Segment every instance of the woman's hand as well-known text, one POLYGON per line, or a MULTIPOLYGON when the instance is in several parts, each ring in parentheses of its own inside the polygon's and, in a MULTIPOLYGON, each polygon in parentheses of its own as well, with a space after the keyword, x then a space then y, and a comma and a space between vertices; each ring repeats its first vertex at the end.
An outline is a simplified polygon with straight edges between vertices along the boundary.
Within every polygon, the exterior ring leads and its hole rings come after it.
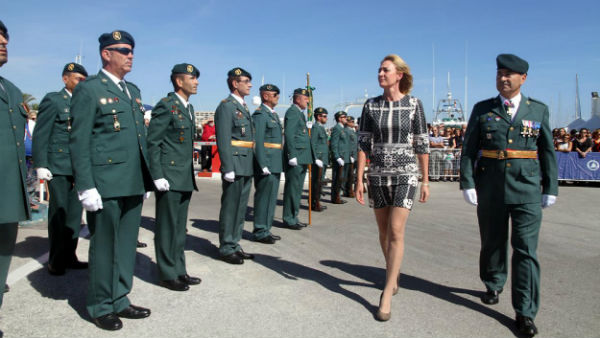
POLYGON ((355 191, 355 197, 358 203, 365 205, 364 198, 364 189, 362 179, 357 179, 357 181, 355 191))
POLYGON ((424 203, 428 200, 430 194, 429 191, 429 183, 422 183, 421 185, 419 202, 424 203))

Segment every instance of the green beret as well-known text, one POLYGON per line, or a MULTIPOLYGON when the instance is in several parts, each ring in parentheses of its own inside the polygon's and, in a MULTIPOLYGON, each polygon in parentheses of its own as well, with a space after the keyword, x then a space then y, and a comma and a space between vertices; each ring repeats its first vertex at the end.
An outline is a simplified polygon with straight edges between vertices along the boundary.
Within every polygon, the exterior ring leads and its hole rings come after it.
POLYGON ((264 84, 266 85, 262 85, 259 89, 260 92, 267 91, 271 91, 275 92, 279 94, 280 92, 279 88, 277 86, 270 84, 264 84))
POLYGON ((293 94, 296 95, 300 95, 309 96, 309 93, 307 89, 299 88, 298 88, 294 90, 293 94))
POLYGON ((319 107, 314 110, 315 115, 327 115, 328 113, 328 112, 325 108, 321 107, 319 107))
POLYGON ((177 74, 187 74, 192 75, 198 78, 200 77, 200 73, 198 69, 192 65, 187 63, 180 63, 182 64, 178 64, 173 67, 171 73, 172 75, 177 74))
POLYGON ((88 74, 84 67, 82 65, 75 63, 69 63, 64 66, 63 70, 62 75, 64 75, 68 73, 78 73, 83 75, 87 78, 88 74))
POLYGON ((245 76, 249 78, 251 81, 252 77, 251 74, 245 70, 239 67, 237 67, 232 69, 227 73, 228 77, 241 76, 245 76))
POLYGON ((100 49, 101 50, 110 45, 119 44, 127 44, 131 45, 132 50, 135 46, 135 42, 133 36, 128 33, 124 31, 120 30, 116 30, 110 33, 104 33, 99 37, 100 49))
POLYGON ((526 61, 515 55, 511 54, 501 54, 497 56, 496 61, 497 65, 497 69, 507 69, 516 72, 520 74, 526 74, 528 71, 529 65, 526 61))
POLYGON ((0 34, 8 40, 9 39, 9 35, 6 27, 2 21, 0 19, 0 34))
POLYGON ((354 122, 354 117, 350 116, 348 116, 347 119, 348 122, 354 122))
POLYGON ((347 116, 347 113, 343 111, 339 111, 334 114, 334 116, 337 121, 340 117, 347 116))

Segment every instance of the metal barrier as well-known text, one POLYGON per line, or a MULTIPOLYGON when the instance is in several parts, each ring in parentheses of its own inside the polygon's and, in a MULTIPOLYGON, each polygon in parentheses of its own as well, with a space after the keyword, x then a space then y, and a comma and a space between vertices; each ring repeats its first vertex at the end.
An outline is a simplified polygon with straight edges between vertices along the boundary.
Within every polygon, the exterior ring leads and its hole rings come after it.
POLYGON ((429 165, 429 179, 432 181, 436 181, 440 180, 445 181, 451 181, 458 180, 460 173, 460 161, 461 149, 454 149, 430 148, 429 165))

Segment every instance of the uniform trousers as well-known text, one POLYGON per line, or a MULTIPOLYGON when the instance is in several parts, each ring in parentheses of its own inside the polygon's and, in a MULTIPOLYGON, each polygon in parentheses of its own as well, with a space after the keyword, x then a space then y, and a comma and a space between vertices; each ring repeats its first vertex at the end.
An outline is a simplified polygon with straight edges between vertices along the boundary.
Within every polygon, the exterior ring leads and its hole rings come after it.
POLYGON ((350 197, 354 190, 353 191, 354 179, 355 175, 354 174, 354 170, 355 166, 354 163, 348 163, 344 165, 344 179, 342 187, 343 192, 345 197, 350 197))
POLYGON ((307 169, 307 165, 299 164, 293 167, 286 164, 284 189, 283 220, 285 224, 292 225, 296 225, 299 221, 297 217, 299 213, 301 196, 303 191, 303 186, 307 169))
POLYGON ((312 174, 311 172, 311 204, 313 208, 319 204, 322 187, 321 185, 324 169, 325 168, 320 168, 316 165, 314 163, 311 167, 312 174))
POLYGON ((48 187, 50 195, 48 214, 48 233, 50 245, 49 258, 49 264, 55 269, 64 269, 68 264, 77 260, 76 254, 76 250, 78 242, 78 237, 81 225, 82 207, 81 203, 74 188, 74 181, 73 176, 61 175, 55 175, 52 180, 48 182, 48 187))
POLYGON ((186 227, 188 210, 192 192, 168 191, 163 192, 156 192, 156 207, 155 212, 156 222, 154 243, 155 241, 155 250, 160 280, 174 280, 179 276, 187 274, 186 269, 184 250, 186 239, 186 227))
POLYGON ((254 179, 255 192, 254 197, 254 226, 253 235, 255 239, 262 239, 271 235, 270 231, 273 221, 275 208, 277 203, 278 191, 280 183, 280 173, 273 173, 268 175, 255 174, 254 179))
POLYGON ((344 167, 339 165, 335 160, 332 165, 332 178, 331 197, 332 201, 336 201, 340 194, 340 190, 345 181, 344 171, 344 167))
POLYGON ((241 240, 250 190, 251 188, 252 176, 236 176, 234 182, 229 182, 222 179, 222 186, 221 207, 219 215, 219 241, 220 243, 219 252, 221 256, 226 256, 235 253, 241 249, 239 242, 241 240))
POLYGON ((507 278, 508 264, 508 247, 509 217, 512 224, 512 230, 510 242, 513 248, 511 285, 512 289, 512 302, 515 313, 535 319, 539 306, 540 298, 540 268, 536 254, 539 232, 542 216, 541 203, 517 204, 505 204, 483 199, 478 202, 477 212, 482 246, 480 254, 480 277, 488 290, 502 290, 507 278))
POLYGON ((136 254, 136 248, 142 209, 143 195, 102 199, 103 208, 95 212, 87 212, 88 225, 91 235, 89 253, 89 283, 86 307, 91 317, 96 318, 111 313, 117 313, 125 309, 131 304, 127 296, 132 288, 136 254))
POLYGON ((18 225, 17 221, 12 223, 4 223, 0 224, 0 307, 1 307, 7 278, 10 264, 11 260, 15 247, 18 229, 18 225))

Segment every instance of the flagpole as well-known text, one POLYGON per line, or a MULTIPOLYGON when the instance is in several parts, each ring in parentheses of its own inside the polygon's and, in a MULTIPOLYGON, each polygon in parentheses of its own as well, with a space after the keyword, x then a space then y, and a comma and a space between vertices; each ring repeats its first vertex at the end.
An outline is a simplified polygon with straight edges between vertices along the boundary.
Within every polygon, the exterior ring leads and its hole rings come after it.
MULTIPOLYGON (((310 75, 308 72, 306 75, 307 83, 306 87, 309 94, 309 100, 307 110, 307 119, 310 126, 308 130, 309 141, 311 137, 312 122, 313 102, 312 88, 310 86, 310 75)), ((312 212, 312 166, 310 163, 308 166, 308 174, 309 178, 308 183, 308 188, 309 192, 308 197, 308 211, 309 209, 308 218, 308 224, 312 226, 312 218, 311 220, 312 212)), ((311 151, 312 154, 312 148, 311 151)))

